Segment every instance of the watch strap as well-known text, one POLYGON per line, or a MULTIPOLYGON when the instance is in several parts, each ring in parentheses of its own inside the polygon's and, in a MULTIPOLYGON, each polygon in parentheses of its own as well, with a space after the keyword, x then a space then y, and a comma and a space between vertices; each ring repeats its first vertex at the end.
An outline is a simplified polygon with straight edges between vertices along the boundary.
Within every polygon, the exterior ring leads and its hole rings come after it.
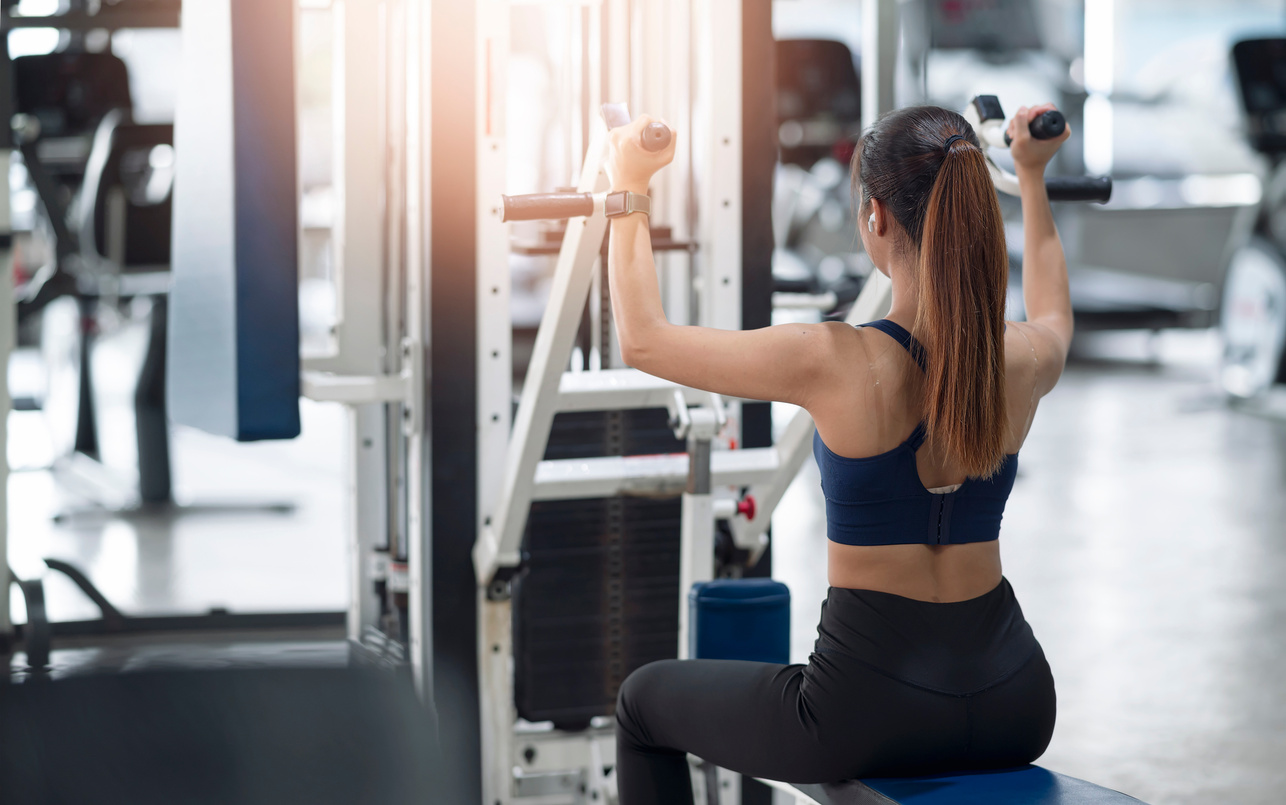
POLYGON ((641 212, 650 217, 650 197, 645 194, 640 194, 627 191, 617 191, 607 195, 605 200, 604 209, 605 216, 609 218, 624 216, 636 212, 641 212))

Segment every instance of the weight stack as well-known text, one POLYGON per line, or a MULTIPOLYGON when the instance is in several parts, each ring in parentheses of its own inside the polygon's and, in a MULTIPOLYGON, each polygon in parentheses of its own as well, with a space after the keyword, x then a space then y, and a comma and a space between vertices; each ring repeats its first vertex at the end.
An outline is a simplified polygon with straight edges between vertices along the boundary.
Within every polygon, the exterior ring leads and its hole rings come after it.
MULTIPOLYGON (((513 583, 513 628, 517 714, 529 721, 551 721, 562 730, 585 729, 593 717, 612 715, 621 682, 639 665, 677 656, 678 628, 681 497, 618 497, 534 502, 523 541, 523 569, 513 583)), ((546 460, 685 452, 685 444, 673 436, 665 409, 564 413, 556 416, 545 456, 546 460)))

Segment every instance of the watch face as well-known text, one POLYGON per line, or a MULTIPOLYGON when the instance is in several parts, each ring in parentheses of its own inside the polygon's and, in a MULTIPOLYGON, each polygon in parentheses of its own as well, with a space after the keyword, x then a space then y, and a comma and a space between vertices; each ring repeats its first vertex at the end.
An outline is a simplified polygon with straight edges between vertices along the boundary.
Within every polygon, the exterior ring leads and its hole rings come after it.
POLYGON ((610 193, 605 197, 604 215, 609 217, 622 215, 625 213, 626 201, 626 193, 622 191, 620 192, 610 193))

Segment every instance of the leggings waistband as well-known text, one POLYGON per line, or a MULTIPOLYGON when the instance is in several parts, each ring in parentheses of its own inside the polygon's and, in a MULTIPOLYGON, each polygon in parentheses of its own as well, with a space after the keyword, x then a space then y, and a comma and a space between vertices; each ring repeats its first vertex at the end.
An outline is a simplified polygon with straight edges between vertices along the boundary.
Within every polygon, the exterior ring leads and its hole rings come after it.
POLYGON ((924 602, 884 592, 831 587, 823 606, 815 650, 823 662, 857 661, 899 681, 951 695, 967 695, 983 691, 1014 675, 1040 648, 1006 578, 998 586, 984 595, 966 601, 946 603, 924 602))

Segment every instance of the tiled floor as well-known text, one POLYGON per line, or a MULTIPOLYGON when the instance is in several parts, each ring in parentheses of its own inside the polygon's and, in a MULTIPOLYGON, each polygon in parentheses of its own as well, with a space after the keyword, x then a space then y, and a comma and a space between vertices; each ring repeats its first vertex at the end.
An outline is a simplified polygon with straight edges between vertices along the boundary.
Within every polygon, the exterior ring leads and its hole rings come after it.
MULTIPOLYGON (((1057 731, 1043 765, 1128 792, 1156 805, 1279 802, 1286 787, 1286 447, 1286 400, 1277 396, 1264 410, 1230 409, 1215 395, 1210 379, 1215 344, 1207 334, 1169 334, 1153 344, 1140 334, 1086 339, 1088 357, 1072 363, 1060 387, 1045 400, 1021 457, 1020 476, 1003 525, 1004 566, 1054 667, 1061 706, 1057 731)), ((341 467, 344 420, 339 408, 304 404, 305 436, 288 444, 237 445, 181 429, 176 438, 178 490, 185 501, 286 500, 297 504, 295 515, 216 514, 129 520, 83 518, 63 527, 49 522, 52 512, 75 502, 42 470, 16 472, 10 480, 11 563, 20 576, 42 573, 40 557, 54 556, 78 563, 126 613, 198 612, 219 605, 237 612, 343 609, 347 600, 347 553, 340 527, 344 504, 341 467)), ((816 469, 810 462, 783 502, 775 529, 776 576, 790 584, 794 595, 793 658, 806 660, 825 587, 823 513, 816 469)), ((11 422, 11 462, 29 468, 49 458, 39 414, 18 413, 11 422)), ((94 609, 68 581, 48 576, 51 614, 61 620, 91 617, 94 609)))
MULTIPOLYGON (((75 489, 102 498, 101 484, 87 484, 80 475, 36 470, 16 472, 10 478, 10 565, 21 578, 43 574, 43 557, 61 558, 81 568, 120 610, 131 615, 188 614, 223 606, 233 612, 340 611, 348 606, 347 549, 342 528, 345 505, 342 476, 345 417, 340 407, 303 402, 304 435, 292 442, 241 444, 182 428, 175 429, 174 447, 176 498, 196 508, 188 513, 111 518, 87 510, 58 525, 50 519, 55 512, 86 508, 87 500, 68 490, 75 489), (294 514, 270 514, 244 505, 285 502, 295 506, 294 514)), ((10 462, 19 467, 38 466, 50 456, 42 445, 43 417, 39 412, 12 413, 10 462)), ((95 618, 97 610, 63 575, 51 573, 44 576, 50 616, 57 621, 95 618)), ((11 598, 16 620, 23 620, 23 607, 15 589, 11 598)))

